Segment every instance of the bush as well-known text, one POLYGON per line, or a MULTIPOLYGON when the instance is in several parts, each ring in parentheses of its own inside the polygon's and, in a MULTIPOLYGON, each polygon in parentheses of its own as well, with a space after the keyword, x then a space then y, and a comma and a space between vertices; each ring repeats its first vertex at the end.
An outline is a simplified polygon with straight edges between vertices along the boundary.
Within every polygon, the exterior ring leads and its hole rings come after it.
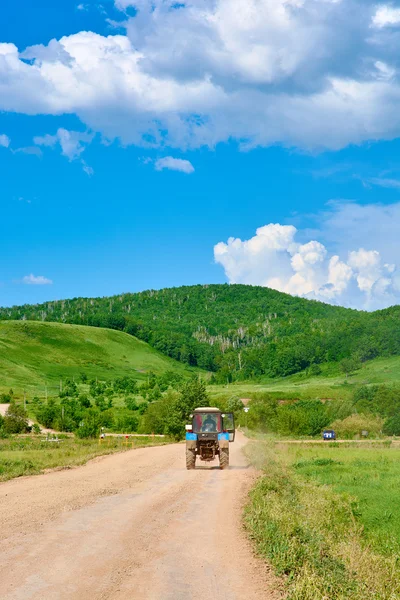
POLYGON ((101 423, 100 413, 96 409, 92 408, 86 411, 84 418, 81 423, 79 427, 75 432, 79 438, 94 438, 98 436, 100 431, 101 423))
POLYGON ((30 429, 29 426, 26 412, 22 406, 11 403, 8 409, 4 418, 3 428, 6 433, 13 434, 18 434, 27 432, 30 429))
POLYGON ((124 401, 126 408, 132 411, 134 411, 138 410, 138 406, 134 397, 130 396, 129 396, 125 398, 124 401))
POLYGON ((137 431, 138 427, 138 418, 133 414, 125 414, 120 416, 117 420, 114 430, 123 433, 132 433, 137 431))
POLYGON ((78 398, 78 402, 80 403, 83 408, 89 408, 91 407, 91 403, 90 400, 86 394, 80 394, 78 398))
POLYGON ((6 404, 7 403, 11 403, 13 399, 13 397, 9 394, 3 393, 1 394, 0 395, 0 403, 6 404))
POLYGON ((383 419, 378 416, 370 414, 354 414, 342 420, 334 421, 330 426, 336 433, 338 438, 346 439, 361 438, 363 430, 368 432, 368 437, 373 438, 379 437, 382 432, 383 426, 383 419))
POLYGON ((59 418, 61 413, 60 406, 56 405, 55 401, 51 399, 45 404, 40 406, 36 412, 36 418, 40 424, 47 428, 53 428, 55 424, 55 421, 59 418))
POLYGON ((235 396, 232 396, 226 403, 226 412, 231 412, 235 414, 235 416, 238 416, 243 411, 244 405, 242 401, 239 397, 235 396))
POLYGON ((383 432, 387 435, 392 436, 400 436, 400 415, 396 415, 392 417, 386 420, 386 421, 383 428, 383 432))

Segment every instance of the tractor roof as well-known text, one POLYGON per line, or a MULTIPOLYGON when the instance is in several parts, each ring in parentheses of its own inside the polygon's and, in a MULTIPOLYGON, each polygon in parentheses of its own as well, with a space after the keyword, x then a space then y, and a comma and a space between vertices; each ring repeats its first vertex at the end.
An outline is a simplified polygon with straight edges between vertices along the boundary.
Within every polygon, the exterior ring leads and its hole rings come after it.
POLYGON ((194 413, 201 412, 205 412, 216 413, 216 412, 220 413, 221 411, 219 408, 215 407, 198 407, 193 411, 194 413))

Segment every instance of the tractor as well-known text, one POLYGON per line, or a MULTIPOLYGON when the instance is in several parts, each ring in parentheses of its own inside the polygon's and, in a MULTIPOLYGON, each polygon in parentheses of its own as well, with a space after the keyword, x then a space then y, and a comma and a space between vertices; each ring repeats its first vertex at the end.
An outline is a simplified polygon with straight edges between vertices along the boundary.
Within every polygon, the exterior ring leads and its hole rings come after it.
POLYGON ((195 469, 197 456, 201 461, 210 462, 219 457, 219 464, 221 469, 226 469, 229 465, 229 443, 234 441, 235 437, 235 430, 234 417, 233 413, 226 413, 215 407, 201 407, 195 409, 190 417, 191 419, 191 424, 186 425, 186 465, 187 469, 195 469))

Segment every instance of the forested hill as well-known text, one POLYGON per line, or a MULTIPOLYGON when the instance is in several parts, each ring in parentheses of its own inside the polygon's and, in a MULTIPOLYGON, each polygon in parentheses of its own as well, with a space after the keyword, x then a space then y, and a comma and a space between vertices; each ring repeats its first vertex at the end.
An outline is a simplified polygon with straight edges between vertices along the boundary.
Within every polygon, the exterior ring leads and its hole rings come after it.
POLYGON ((106 327, 125 331, 145 341, 168 356, 186 363, 216 372, 216 380, 243 379, 259 375, 284 376, 308 368, 317 372, 319 364, 343 359, 356 355, 361 360, 400 353, 400 312, 399 307, 373 313, 360 312, 291 296, 268 288, 227 284, 223 285, 200 285, 121 295, 105 298, 82 298, 0 309, 0 319, 24 319, 61 322, 106 327))

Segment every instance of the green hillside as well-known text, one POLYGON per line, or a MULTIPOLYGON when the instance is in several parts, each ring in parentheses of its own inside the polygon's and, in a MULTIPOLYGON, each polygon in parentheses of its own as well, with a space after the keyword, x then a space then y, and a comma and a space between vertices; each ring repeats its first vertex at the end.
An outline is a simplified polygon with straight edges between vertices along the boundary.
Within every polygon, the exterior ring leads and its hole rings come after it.
POLYGON ((320 375, 314 376, 301 373, 283 378, 269 379, 253 382, 234 382, 227 385, 209 385, 209 393, 216 398, 228 398, 232 396, 237 396, 243 398, 250 398, 259 393, 268 393, 281 400, 290 399, 307 399, 311 398, 328 399, 349 399, 353 398, 355 391, 363 386, 379 385, 383 384, 389 386, 400 385, 400 356, 394 356, 387 358, 376 358, 365 363, 347 377, 337 368, 330 366, 323 367, 320 375))
POLYGON ((318 371, 318 366, 338 362, 356 354, 362 363, 374 358, 400 355, 400 306, 370 314, 295 297, 262 286, 226 285, 200 285, 121 295, 107 298, 82 298, 0 309, 0 319, 27 320, 70 323, 121 330, 146 342, 165 355, 184 363, 214 372, 216 383, 264 377, 285 377, 309 369, 318 371))
POLYGON ((128 375, 139 380, 146 378, 146 374, 151 371, 157 374, 161 374, 168 370, 174 370, 183 373, 188 370, 183 365, 162 355, 147 344, 123 332, 106 329, 75 325, 26 321, 2 321, 0 325, 0 392, 13 388, 19 395, 24 387, 29 394, 38 391, 42 396, 46 384, 50 395, 58 388, 61 377, 77 377, 83 372, 90 378, 97 378, 104 380, 128 375))

